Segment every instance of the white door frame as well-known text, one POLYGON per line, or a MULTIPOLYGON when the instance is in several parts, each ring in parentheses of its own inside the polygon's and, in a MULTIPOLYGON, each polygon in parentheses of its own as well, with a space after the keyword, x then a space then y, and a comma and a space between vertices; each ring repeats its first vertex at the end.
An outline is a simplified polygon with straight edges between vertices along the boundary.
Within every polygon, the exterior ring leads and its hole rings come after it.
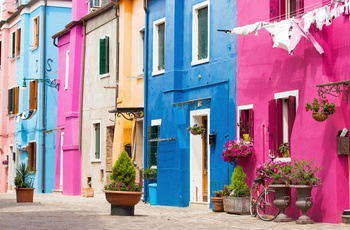
MULTIPOLYGON (((208 200, 205 202, 203 200, 202 187, 203 183, 202 178, 202 142, 201 135, 193 135, 189 134, 190 136, 190 179, 190 202, 194 203, 194 202, 198 203, 209 203, 210 199, 210 193, 209 195, 210 189, 210 148, 208 144, 207 162, 208 168, 208 189, 207 187, 208 195, 208 200)), ((205 116, 207 117, 207 128, 206 133, 207 143, 209 143, 208 139, 209 135, 208 134, 210 130, 210 108, 206 109, 203 109, 190 111, 190 125, 192 126, 202 122, 202 117, 205 116)))

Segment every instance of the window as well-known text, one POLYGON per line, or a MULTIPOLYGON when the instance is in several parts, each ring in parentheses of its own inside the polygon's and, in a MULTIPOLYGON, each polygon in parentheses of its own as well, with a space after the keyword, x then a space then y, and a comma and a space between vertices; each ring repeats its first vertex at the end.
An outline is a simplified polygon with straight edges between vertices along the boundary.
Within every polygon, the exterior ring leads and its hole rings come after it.
POLYGON ((208 3, 207 1, 194 6, 193 7, 193 16, 192 39, 192 65, 203 63, 208 61, 209 53, 209 12, 208 3))
POLYGON ((139 32, 139 42, 138 49, 138 70, 139 74, 142 74, 144 71, 144 41, 145 31, 143 27, 139 32))
POLYGON ((108 0, 90 0, 90 8, 99 7, 100 7, 108 3, 110 1, 108 0))
POLYGON ((252 141, 254 140, 254 114, 253 105, 247 105, 245 106, 238 106, 238 110, 237 127, 237 137, 240 137, 237 139, 244 139, 243 133, 244 134, 248 134, 249 136, 249 140, 252 141))
POLYGON ((304 10, 304 0, 270 0, 270 21, 277 21, 282 20, 303 14, 304 10))
POLYGON ((164 73, 165 65, 165 19, 161 19, 154 22, 154 28, 153 26, 154 31, 153 36, 153 73, 151 74, 155 75, 164 73))
POLYGON ((30 81, 29 86, 29 109, 37 109, 37 104, 38 88, 38 82, 36 81, 30 81))
POLYGON ((99 60, 100 66, 100 75, 106 74, 109 73, 109 38, 107 35, 105 38, 101 38, 100 41, 100 62, 99 60))
POLYGON ((157 165, 157 157, 158 141, 160 130, 160 126, 158 125, 153 125, 149 127, 149 132, 148 130, 149 137, 148 156, 148 167, 153 165, 157 165))
POLYGON ((13 115, 18 113, 19 95, 19 87, 15 87, 8 90, 8 113, 9 115, 13 115))
POLYGON ((68 49, 66 52, 66 59, 65 74, 65 80, 64 89, 66 90, 68 89, 69 71, 70 54, 70 52, 68 49))
POLYGON ((32 142, 28 143, 28 166, 32 171, 36 171, 36 142, 32 142))
POLYGON ((93 143, 94 147, 92 149, 94 150, 94 154, 93 158, 96 160, 100 160, 100 143, 101 145, 100 136, 100 123, 94 123, 93 126, 93 143))
POLYGON ((276 94, 274 99, 269 101, 269 125, 268 129, 269 137, 269 148, 277 157, 281 157, 279 150, 279 146, 283 143, 288 142, 291 147, 290 140, 293 128, 293 126, 296 114, 297 104, 297 99, 298 91, 291 91, 284 93, 276 94))

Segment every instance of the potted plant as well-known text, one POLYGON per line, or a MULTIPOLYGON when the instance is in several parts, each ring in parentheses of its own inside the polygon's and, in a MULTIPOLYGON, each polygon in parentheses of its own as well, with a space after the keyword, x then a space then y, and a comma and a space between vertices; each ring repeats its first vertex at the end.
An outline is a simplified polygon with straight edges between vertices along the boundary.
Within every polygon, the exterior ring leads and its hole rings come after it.
POLYGON ((289 186, 291 182, 290 173, 291 175, 291 166, 290 162, 277 161, 277 160, 274 161, 270 160, 265 163, 261 164, 257 167, 257 174, 269 179, 269 187, 274 189, 275 193, 274 204, 279 210, 279 215, 273 220, 276 222, 288 222, 293 220, 285 214, 285 210, 290 204, 290 188, 289 186))
POLYGON ((246 175, 243 170, 244 169, 240 166, 236 166, 232 174, 231 180, 231 184, 229 186, 225 186, 223 191, 224 195, 223 199, 224 211, 228 213, 243 214, 249 214, 250 206, 249 189, 247 184, 245 181, 246 175))
POLYGON ((222 212, 224 211, 223 204, 223 197, 224 195, 223 190, 216 190, 218 191, 213 191, 214 196, 211 197, 212 205, 212 210, 215 212, 222 212))
POLYGON ((282 143, 279 147, 279 150, 281 154, 282 157, 286 158, 290 157, 290 146, 288 142, 286 142, 282 143))
POLYGON ((17 202, 33 202, 34 192, 33 184, 34 182, 34 178, 33 177, 34 171, 29 168, 25 163, 21 163, 17 169, 16 168, 16 173, 14 181, 16 192, 16 198, 17 202))
POLYGON ((224 161, 226 162, 233 163, 236 159, 238 157, 247 157, 251 156, 255 154, 255 151, 252 143, 250 142, 245 142, 241 140, 239 141, 234 140, 230 140, 226 142, 224 146, 224 150, 222 152, 222 156, 224 161))
POLYGON ((142 195, 143 182, 142 181, 139 183, 135 182, 136 175, 136 171, 131 159, 126 151, 122 151, 116 162, 112 168, 112 172, 110 178, 112 182, 104 187, 104 192, 107 200, 111 205, 111 215, 130 216, 134 216, 134 206, 139 202, 142 195))
POLYGON ((311 208, 313 204, 312 200, 311 195, 312 188, 321 184, 321 179, 315 175, 321 169, 315 161, 295 160, 291 172, 291 179, 292 187, 296 189, 297 193, 297 198, 296 205, 302 212, 302 214, 295 223, 300 224, 310 224, 315 223, 307 215, 307 210, 311 208))
POLYGON ((205 133, 205 129, 204 126, 203 126, 196 124, 192 125, 194 126, 189 125, 191 126, 188 126, 187 130, 193 135, 202 135, 202 137, 205 133))
POLYGON ((247 142, 249 141, 249 134, 251 130, 251 124, 249 122, 245 122, 245 124, 241 119, 238 123, 237 121, 237 125, 240 129, 240 134, 241 132, 243 136, 243 140, 247 142))
POLYGON ((334 114, 336 110, 335 105, 335 103, 329 103, 328 100, 325 100, 321 99, 320 101, 316 98, 315 97, 311 103, 307 102, 305 107, 306 111, 312 111, 312 114, 313 118, 317 121, 323 121, 327 119, 328 117, 328 115, 330 115, 334 114))
POLYGON ((157 178, 157 166, 154 165, 148 168, 141 169, 142 174, 144 179, 152 180, 156 180, 157 178))
POLYGON ((3 160, 2 163, 7 169, 8 166, 8 160, 3 160))

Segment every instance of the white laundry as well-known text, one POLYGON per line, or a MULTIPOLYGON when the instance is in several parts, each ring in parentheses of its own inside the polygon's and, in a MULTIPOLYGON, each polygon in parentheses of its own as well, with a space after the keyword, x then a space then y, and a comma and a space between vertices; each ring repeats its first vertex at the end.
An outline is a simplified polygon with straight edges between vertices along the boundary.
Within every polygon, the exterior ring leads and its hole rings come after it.
POLYGON ((237 27, 231 30, 230 33, 232 33, 240 35, 247 35, 252 33, 256 33, 254 34, 257 35, 257 31, 261 29, 265 23, 266 22, 255 22, 257 23, 247 25, 242 27, 237 27))
POLYGON ((272 35, 273 43, 273 47, 278 47, 283 49, 288 50, 290 42, 289 36, 289 32, 291 28, 292 23, 292 19, 288 19, 281 21, 264 25, 264 28, 272 35))
POLYGON ((322 30, 324 24, 325 25, 330 25, 332 20, 330 12, 330 7, 331 6, 327 5, 315 11, 315 17, 316 27, 320 30, 322 30))

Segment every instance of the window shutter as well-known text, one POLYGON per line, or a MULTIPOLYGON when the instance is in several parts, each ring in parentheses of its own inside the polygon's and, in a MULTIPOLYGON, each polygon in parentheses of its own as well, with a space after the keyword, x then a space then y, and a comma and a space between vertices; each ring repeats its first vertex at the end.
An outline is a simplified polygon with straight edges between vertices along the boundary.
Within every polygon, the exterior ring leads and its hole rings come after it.
POLYGON ((106 64, 105 66, 106 60, 105 61, 106 53, 105 55, 106 47, 106 43, 104 38, 101 38, 100 41, 100 61, 99 59, 100 67, 100 72, 98 73, 102 74, 106 73, 106 68, 105 70, 106 64))
POLYGON ((269 127, 268 125, 269 141, 269 150, 273 151, 275 155, 276 153, 277 155, 276 146, 276 101, 273 99, 269 101, 268 106, 268 121, 269 127))
POLYGON ((294 96, 289 96, 288 101, 288 135, 289 141, 288 139, 289 144, 291 143, 290 140, 293 127, 296 115, 296 97, 294 96))
POLYGON ((277 99, 276 102, 276 121, 275 119, 276 125, 276 156, 280 156, 279 147, 283 142, 283 99, 277 99))
POLYGON ((253 109, 249 109, 248 112, 250 126, 250 130, 249 134, 252 140, 254 141, 254 111, 253 109))
POLYGON ((21 45, 21 30, 20 28, 16 30, 16 38, 15 53, 16 51, 15 56, 19 56, 20 55, 21 45))
POLYGON ((14 90, 13 106, 14 107, 13 110, 14 114, 17 114, 19 111, 19 87, 15 87, 14 90))
MULTIPOLYGON (((279 8, 279 0, 270 0, 270 21, 277 21, 279 18, 279 13, 280 15, 279 8)), ((280 1, 283 2, 283 1, 284 0, 280 1)))
POLYGON ((164 61, 165 37, 165 23, 163 23, 158 25, 158 70, 163 70, 164 68, 164 61))
POLYGON ((29 100, 29 109, 37 109, 37 81, 30 81, 30 86, 29 91, 30 95, 29 100))
MULTIPOLYGON (((243 126, 247 123, 246 122, 245 110, 240 110, 240 121, 239 121, 243 126)), ((240 133, 239 131, 240 135, 239 138, 242 139, 243 139, 243 134, 244 134, 241 127, 239 127, 240 133)))
POLYGON ((205 8, 199 9, 198 12, 198 60, 204 59, 208 57, 208 9, 206 6, 205 8))

